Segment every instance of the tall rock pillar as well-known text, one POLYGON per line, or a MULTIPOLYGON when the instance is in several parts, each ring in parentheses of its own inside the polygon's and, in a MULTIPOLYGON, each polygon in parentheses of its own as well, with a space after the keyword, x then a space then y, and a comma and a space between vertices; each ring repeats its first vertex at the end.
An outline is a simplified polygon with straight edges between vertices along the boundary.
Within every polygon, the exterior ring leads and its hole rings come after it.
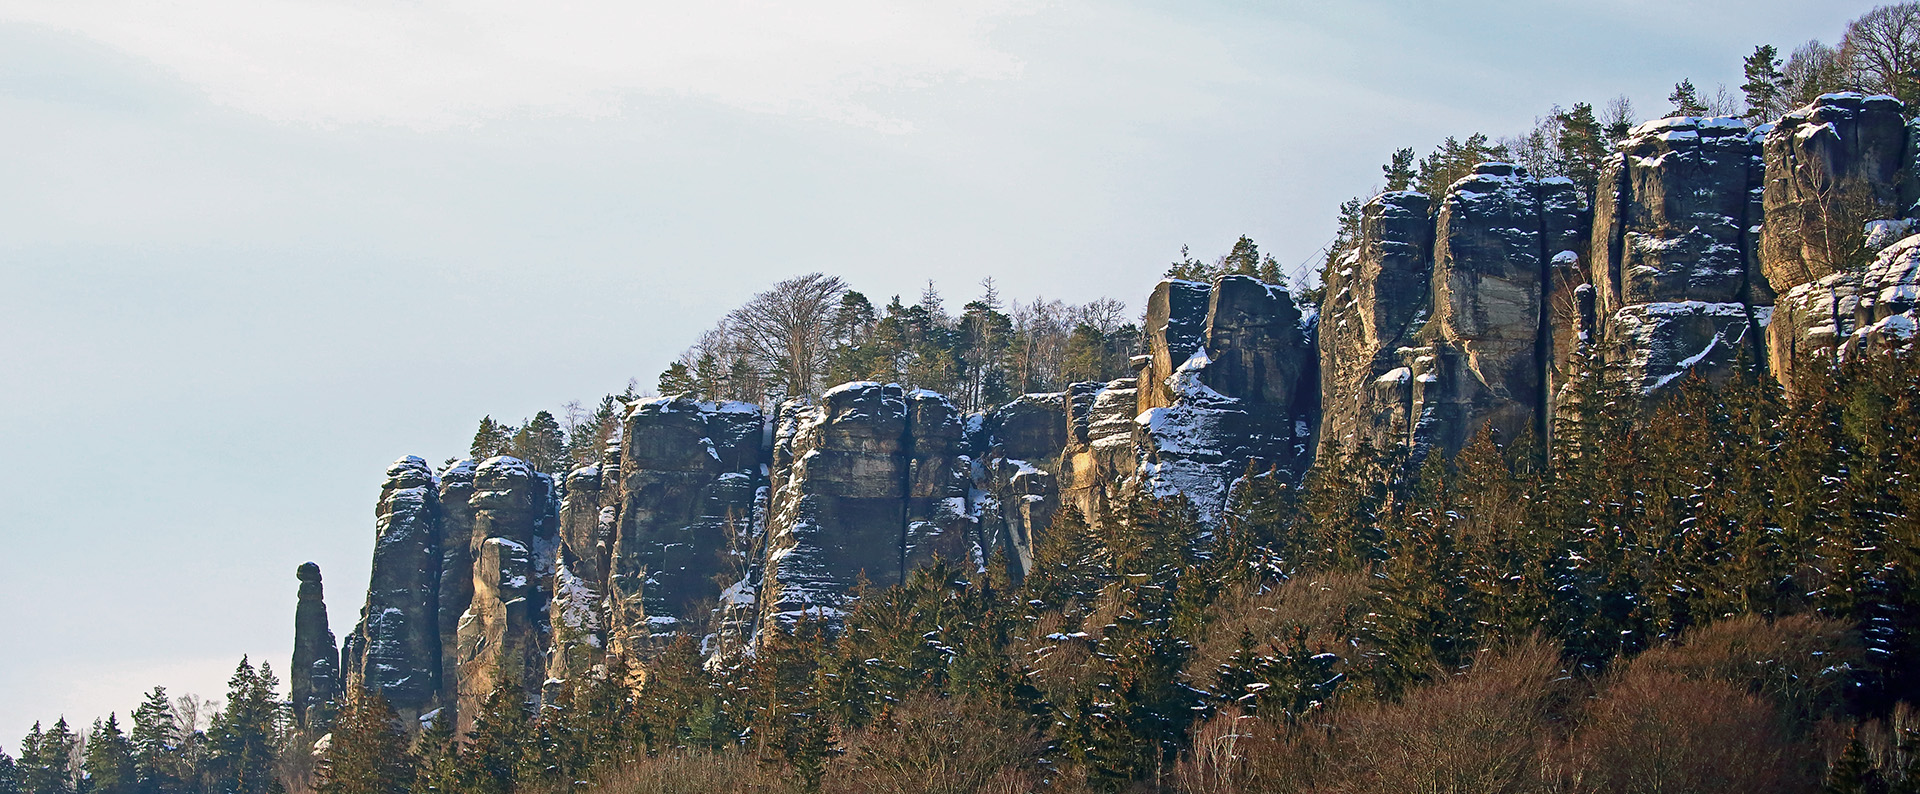
POLYGON ((345 662, 349 682, 382 695, 403 719, 413 719, 434 708, 441 669, 437 589, 440 578, 442 516, 436 480, 427 462, 411 455, 390 466, 376 513, 376 538, 368 594, 359 625, 349 639, 345 662))
POLYGON ((295 726, 301 730, 324 729, 330 724, 340 692, 339 666, 340 656, 335 637, 329 627, 320 570, 317 564, 307 561, 299 566, 296 573, 299 583, 293 653, 290 669, 290 702, 295 726))

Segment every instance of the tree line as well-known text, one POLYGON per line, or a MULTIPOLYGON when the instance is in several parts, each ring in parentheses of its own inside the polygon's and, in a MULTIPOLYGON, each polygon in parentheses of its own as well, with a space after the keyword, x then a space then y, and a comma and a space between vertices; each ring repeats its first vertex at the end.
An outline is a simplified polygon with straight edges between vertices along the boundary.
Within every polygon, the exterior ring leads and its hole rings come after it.
POLYGON ((231 678, 224 707, 188 695, 170 699, 163 687, 154 687, 130 713, 131 725, 124 728, 115 713, 95 722, 82 734, 61 717, 45 728, 38 721, 16 747, 17 758, 0 751, 0 794, 280 794, 288 789, 288 781, 301 782, 311 736, 303 743, 292 729, 289 707, 277 691, 280 682, 265 661, 256 668, 244 657, 231 678))

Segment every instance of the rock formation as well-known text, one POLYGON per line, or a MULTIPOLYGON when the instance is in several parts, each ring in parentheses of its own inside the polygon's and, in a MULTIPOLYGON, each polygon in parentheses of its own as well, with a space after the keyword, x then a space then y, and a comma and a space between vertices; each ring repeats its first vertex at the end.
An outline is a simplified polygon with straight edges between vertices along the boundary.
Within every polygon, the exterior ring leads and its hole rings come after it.
POLYGON ((1880 252, 1871 265, 1864 270, 1839 272, 1791 289, 1779 297, 1768 331, 1772 360, 1780 364, 1774 370, 1790 393, 1817 368, 1835 364, 1845 357, 1873 350, 1910 348, 1920 321, 1915 305, 1920 302, 1920 236, 1910 236, 1880 252))
POLYGON ((339 675, 340 655, 334 634, 329 628, 320 569, 314 562, 305 562, 297 568, 298 588, 293 652, 290 670, 290 704, 295 727, 302 729, 323 728, 330 724, 341 683, 339 675))
POLYGON ((440 578, 442 515, 435 475, 423 459, 410 456, 395 462, 388 470, 376 512, 374 562, 360 624, 348 640, 343 655, 349 683, 381 694, 403 718, 417 717, 436 707, 442 673, 437 591, 440 578))
POLYGON ((1431 454, 1452 455, 1479 434, 1501 443, 1551 438, 1552 418, 1579 412, 1577 381, 1594 373, 1618 373, 1650 400, 1689 374, 1725 378, 1743 358, 1789 384, 1848 355, 1912 344, 1920 282, 1915 139, 1892 98, 1833 95, 1751 132, 1737 119, 1671 118, 1640 125, 1605 162, 1593 196, 1567 179, 1538 179, 1512 164, 1483 163, 1437 196, 1385 192, 1364 205, 1354 246, 1329 269, 1321 306, 1300 306, 1287 289, 1244 276, 1162 281, 1151 290, 1132 376, 1023 397, 967 417, 939 394, 864 381, 775 407, 666 398, 633 402, 600 461, 563 473, 542 473, 513 458, 453 462, 437 475, 418 457, 395 462, 380 493, 371 584, 361 619, 334 663, 317 573, 303 566, 293 679, 296 719, 311 722, 341 681, 380 692, 409 719, 436 713, 469 727, 479 702, 502 685, 537 699, 580 677, 636 670, 671 637, 696 637, 714 660, 734 658, 770 629, 806 617, 838 618, 861 580, 883 587, 940 558, 977 572, 997 560, 1016 581, 1063 512, 1097 522, 1129 494, 1181 498, 1205 526, 1219 526, 1235 482, 1252 470, 1300 480, 1317 461, 1370 448, 1411 476, 1431 454))
POLYGON ((473 511, 472 601, 459 623, 454 648, 459 679, 453 689, 460 731, 469 731, 481 705, 497 687, 519 687, 533 697, 543 684, 549 626, 547 608, 554 581, 556 541, 551 477, 533 470, 517 457, 488 458, 475 469, 470 505, 473 511))
POLYGON ((1858 235, 1861 225, 1873 219, 1911 217, 1916 194, 1915 152, 1901 102, 1891 97, 1845 93, 1823 95, 1809 106, 1787 114, 1765 133, 1764 225, 1760 239, 1766 277, 1779 292, 1865 263, 1858 235))

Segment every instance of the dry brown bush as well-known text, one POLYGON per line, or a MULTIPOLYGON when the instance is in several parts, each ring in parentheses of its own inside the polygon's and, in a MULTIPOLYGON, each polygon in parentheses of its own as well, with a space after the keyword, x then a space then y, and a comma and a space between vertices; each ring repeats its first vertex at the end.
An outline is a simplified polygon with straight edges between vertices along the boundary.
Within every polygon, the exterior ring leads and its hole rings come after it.
POLYGON ((1209 624, 1204 638, 1198 644, 1188 669, 1203 681, 1229 659, 1237 648, 1242 633, 1249 633, 1263 643, 1269 640, 1283 642, 1291 627, 1307 627, 1309 645, 1318 646, 1336 641, 1346 633, 1348 624, 1360 615, 1370 588, 1364 572, 1329 572, 1299 577, 1275 586, 1237 585, 1222 593, 1209 608, 1209 624))
POLYGON ((1038 771, 1034 763, 1045 745, 1038 733, 1024 726, 1022 714, 977 700, 919 694, 891 706, 867 727, 842 738, 843 755, 830 764, 822 789, 833 794, 964 794, 972 792, 1020 791, 1033 784, 1038 771))
POLYGON ((800 786, 776 768, 761 764, 749 754, 735 751, 704 752, 694 751, 668 754, 638 760, 622 766, 611 773, 593 789, 596 794, 742 794, 748 792, 765 792, 769 794, 798 794, 800 786))
POLYGON ((1548 791, 1543 762, 1554 737, 1551 718, 1569 692, 1557 648, 1541 639, 1529 639, 1484 655, 1469 671, 1412 691, 1401 700, 1334 707, 1316 724, 1285 726, 1266 720, 1235 721, 1228 711, 1197 727, 1195 741, 1206 748, 1234 732, 1233 753, 1211 751, 1186 756, 1175 770, 1175 782, 1188 794, 1215 794, 1238 791, 1335 792, 1422 792, 1472 794, 1548 791))
POLYGON ((1805 613, 1771 620, 1749 615, 1716 621, 1683 637, 1681 643, 1650 650, 1630 662, 1633 668, 1668 672, 1687 679, 1726 682, 1771 699, 1796 733, 1806 731, 1821 719, 1841 712, 1848 673, 1859 665, 1864 655, 1855 632, 1845 623, 1805 613))
POLYGON ((1817 786, 1812 746, 1791 741, 1778 712, 1768 700, 1727 681, 1688 677, 1655 664, 1632 663, 1602 693, 1590 709, 1580 731, 1558 753, 1565 791, 1605 794, 1741 792, 1745 794, 1783 794, 1813 791, 1817 786))

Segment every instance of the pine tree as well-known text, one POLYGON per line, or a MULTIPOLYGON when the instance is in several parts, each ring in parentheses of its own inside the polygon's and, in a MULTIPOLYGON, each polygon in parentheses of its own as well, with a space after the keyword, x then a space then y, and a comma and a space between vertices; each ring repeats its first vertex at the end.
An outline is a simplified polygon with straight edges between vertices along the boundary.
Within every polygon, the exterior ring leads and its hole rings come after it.
POLYGON ((279 682, 265 662, 256 670, 244 656, 230 681, 225 709, 214 717, 207 733, 209 770, 216 785, 229 794, 278 794, 282 787, 274 768, 276 749, 286 724, 284 708, 275 691, 279 682))
POLYGON ((381 694, 364 692, 350 698, 333 725, 331 740, 319 762, 318 782, 314 790, 319 794, 407 794, 415 778, 414 760, 408 749, 408 738, 398 717, 381 694))
POLYGON ((1673 93, 1667 98, 1674 106, 1674 111, 1671 115, 1677 116, 1692 117, 1704 116, 1708 110, 1700 100, 1696 89, 1689 79, 1684 79, 1675 85, 1673 93))
POLYGON ((511 440, 516 429, 496 422, 489 415, 482 418, 470 447, 470 458, 476 461, 482 461, 499 455, 506 454, 511 440))
POLYGON ((473 728, 459 754, 459 791, 477 794, 511 794, 525 775, 537 749, 533 734, 532 714, 523 691, 512 682, 503 680, 483 703, 473 728))
POLYGON ((460 744, 456 735, 454 721, 446 708, 437 711, 416 741, 414 748, 414 777, 408 790, 412 794, 453 794, 461 790, 460 744))
POLYGON ((111 713, 105 721, 96 720, 86 740, 82 764, 87 783, 87 791, 93 794, 133 794, 136 778, 132 744, 122 732, 115 715, 111 713))
POLYGON ((1785 77, 1780 70, 1781 63, 1777 49, 1771 45, 1758 45, 1752 54, 1744 59, 1744 82, 1741 87, 1746 99, 1748 109, 1746 115, 1749 125, 1764 124, 1783 114, 1785 77))
POLYGON ((1609 149, 1595 115, 1593 106, 1586 103, 1576 103, 1559 117, 1557 148, 1561 171, 1581 187, 1591 205, 1596 191, 1601 168, 1609 149))
POLYGON ((1413 148, 1403 148, 1395 151, 1387 164, 1382 167, 1387 192, 1408 190, 1413 184, 1416 176, 1414 168, 1416 156, 1413 148))
POLYGON ((79 738, 70 728, 64 718, 60 718, 51 728, 43 731, 40 722, 35 722, 26 737, 21 741, 18 765, 21 790, 26 794, 75 794, 77 777, 73 761, 79 738))
POLYGON ((1475 132, 1463 142, 1449 136, 1431 153, 1419 162, 1415 183, 1418 191, 1434 198, 1436 208, 1440 199, 1454 182, 1469 175, 1481 163, 1507 159, 1511 153, 1504 146, 1491 143, 1485 134, 1475 132))
POLYGON ((557 465, 565 461, 565 435, 555 417, 543 409, 520 427, 513 435, 508 445, 508 454, 521 459, 540 472, 553 472, 557 465))
POLYGON ((131 755, 134 767, 133 791, 137 794, 164 794, 173 791, 176 785, 175 764, 175 751, 180 738, 180 729, 176 722, 164 688, 156 686, 133 712, 133 725, 130 735, 131 755))
POLYGON ((698 396, 698 388, 693 371, 683 362, 675 361, 657 377, 657 389, 661 395, 672 397, 685 395, 698 396))
POLYGON ((21 794, 22 788, 20 777, 20 768, 14 759, 0 749, 0 794, 21 794))

